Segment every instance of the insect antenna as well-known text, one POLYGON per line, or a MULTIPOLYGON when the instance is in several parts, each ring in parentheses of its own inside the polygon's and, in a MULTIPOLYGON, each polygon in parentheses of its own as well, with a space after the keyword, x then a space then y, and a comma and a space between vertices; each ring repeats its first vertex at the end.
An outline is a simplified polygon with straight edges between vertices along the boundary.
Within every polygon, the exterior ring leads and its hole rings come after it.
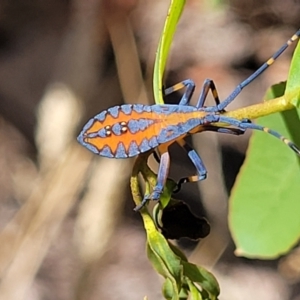
POLYGON ((299 39, 300 35, 300 29, 298 29, 298 30, 281 48, 260 67, 251 75, 239 84, 227 98, 222 102, 216 106, 215 105, 214 111, 221 111, 225 109, 240 93, 244 87, 248 85, 261 74, 270 66, 274 63, 279 56, 294 42, 299 39))

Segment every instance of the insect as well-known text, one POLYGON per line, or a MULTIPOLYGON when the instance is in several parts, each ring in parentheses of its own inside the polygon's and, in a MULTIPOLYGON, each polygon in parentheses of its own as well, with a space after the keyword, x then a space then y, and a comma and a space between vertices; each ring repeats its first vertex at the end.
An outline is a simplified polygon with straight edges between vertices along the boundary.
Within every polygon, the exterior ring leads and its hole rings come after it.
POLYGON ((240 120, 222 115, 228 105, 239 95, 242 90, 270 66, 285 50, 288 46, 300 37, 300 28, 277 52, 256 71, 238 85, 224 101, 220 102, 214 82, 210 79, 205 79, 196 107, 189 104, 195 88, 194 82, 190 78, 164 90, 164 94, 168 95, 180 89, 185 89, 181 99, 178 105, 154 105, 126 104, 110 108, 101 112, 88 121, 77 138, 80 143, 95 154, 106 157, 122 159, 136 156, 147 151, 153 151, 157 149, 160 154, 160 160, 156 186, 153 189, 151 194, 145 196, 140 205, 134 209, 138 210, 144 206, 148 200, 159 200, 168 175, 170 160, 168 148, 172 143, 177 143, 186 151, 196 170, 196 175, 182 178, 178 182, 178 189, 183 183, 204 180, 207 175, 207 171, 201 158, 197 153, 185 140, 185 136, 204 131, 212 131, 222 133, 238 135, 243 134, 245 130, 252 129, 266 132, 281 140, 300 156, 300 149, 293 143, 275 131, 252 123, 249 119, 240 120), (215 102, 215 106, 204 106, 206 98, 211 91, 215 102))

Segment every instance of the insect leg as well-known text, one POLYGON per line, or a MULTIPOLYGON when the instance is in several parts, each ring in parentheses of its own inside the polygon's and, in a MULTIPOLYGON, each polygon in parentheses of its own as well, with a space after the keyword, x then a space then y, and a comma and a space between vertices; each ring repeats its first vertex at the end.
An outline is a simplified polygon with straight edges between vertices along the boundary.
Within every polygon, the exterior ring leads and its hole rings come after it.
POLYGON ((239 95, 243 88, 247 86, 248 85, 261 74, 270 66, 271 66, 280 55, 294 42, 299 39, 300 35, 300 28, 282 47, 259 68, 251 75, 239 84, 227 98, 222 102, 216 106, 209 107, 205 108, 205 111, 215 112, 216 111, 222 111, 239 95))
POLYGON ((186 88, 186 90, 182 96, 181 101, 180 99, 179 105, 188 105, 190 101, 193 94, 195 88, 195 84, 192 80, 188 79, 176 84, 175 85, 164 90, 164 95, 168 95, 174 92, 183 88, 186 88))
POLYGON ((214 132, 230 134, 235 135, 239 135, 244 134, 245 130, 246 129, 238 128, 230 128, 218 126, 211 126, 207 125, 209 126, 204 126, 203 132, 204 131, 214 131, 214 132))
POLYGON ((197 171, 197 175, 182 178, 178 181, 176 190, 173 192, 179 192, 183 183, 200 181, 206 179, 207 175, 207 171, 201 158, 195 150, 188 144, 186 142, 184 139, 181 139, 176 141, 187 153, 190 159, 195 167, 197 171))
POLYGON ((300 150, 294 143, 277 132, 273 130, 263 126, 251 123, 251 121, 247 119, 245 120, 239 120, 220 115, 219 117, 219 121, 222 122, 238 127, 238 128, 243 130, 250 129, 259 130, 267 133, 279 139, 285 143, 288 146, 298 155, 300 155, 300 150))
MULTIPOLYGON (((207 172, 203 162, 201 158, 195 150, 183 139, 175 141, 187 152, 187 153, 190 159, 194 165, 196 169, 198 174, 193 176, 185 177, 182 178, 178 181, 176 190, 173 192, 179 192, 183 183, 190 182, 200 181, 205 179, 207 174, 207 172)), ((214 126, 205 126, 204 132, 205 131, 214 131, 219 133, 223 133, 237 135, 243 134, 245 131, 245 129, 235 128, 230 128, 214 126)))
POLYGON ((203 84, 201 91, 196 107, 199 108, 203 107, 208 94, 209 90, 211 90, 213 97, 217 106, 218 104, 219 106, 220 102, 219 97, 214 83, 213 80, 209 79, 206 79, 203 84))
POLYGON ((169 171, 170 161, 170 157, 169 153, 166 148, 166 150, 161 154, 159 168, 157 176, 157 181, 156 185, 153 189, 151 194, 149 195, 145 195, 145 196, 140 204, 134 208, 135 212, 141 209, 150 199, 158 201, 163 191, 163 189, 165 185, 169 171))

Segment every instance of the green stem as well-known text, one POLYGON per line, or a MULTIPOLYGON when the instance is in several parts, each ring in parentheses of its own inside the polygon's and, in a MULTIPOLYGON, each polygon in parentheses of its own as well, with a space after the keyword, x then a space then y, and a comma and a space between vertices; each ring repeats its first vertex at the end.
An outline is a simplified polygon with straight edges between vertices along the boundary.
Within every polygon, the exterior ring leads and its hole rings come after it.
POLYGON ((231 111, 226 112, 222 113, 222 115, 234 118, 241 120, 242 119, 255 119, 259 117, 265 116, 273 113, 280 112, 292 109, 296 107, 290 103, 287 98, 286 95, 280 97, 269 100, 265 102, 249 106, 231 111))

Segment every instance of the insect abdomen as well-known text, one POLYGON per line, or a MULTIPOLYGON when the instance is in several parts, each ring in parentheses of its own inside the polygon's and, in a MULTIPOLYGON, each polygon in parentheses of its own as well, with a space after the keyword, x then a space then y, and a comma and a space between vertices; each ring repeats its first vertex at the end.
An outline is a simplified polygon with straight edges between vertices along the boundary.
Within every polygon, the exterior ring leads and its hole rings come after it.
POLYGON ((182 135, 186 134, 190 130, 190 126, 184 120, 188 119, 181 116, 185 113, 192 113, 196 109, 192 107, 185 107, 184 112, 178 105, 155 105, 151 106, 141 105, 133 105, 127 104, 113 107, 100 113, 93 118, 89 120, 77 138, 80 143, 91 151, 99 155, 112 158, 123 158, 132 157, 152 149, 161 144, 166 143, 177 138, 182 135))

